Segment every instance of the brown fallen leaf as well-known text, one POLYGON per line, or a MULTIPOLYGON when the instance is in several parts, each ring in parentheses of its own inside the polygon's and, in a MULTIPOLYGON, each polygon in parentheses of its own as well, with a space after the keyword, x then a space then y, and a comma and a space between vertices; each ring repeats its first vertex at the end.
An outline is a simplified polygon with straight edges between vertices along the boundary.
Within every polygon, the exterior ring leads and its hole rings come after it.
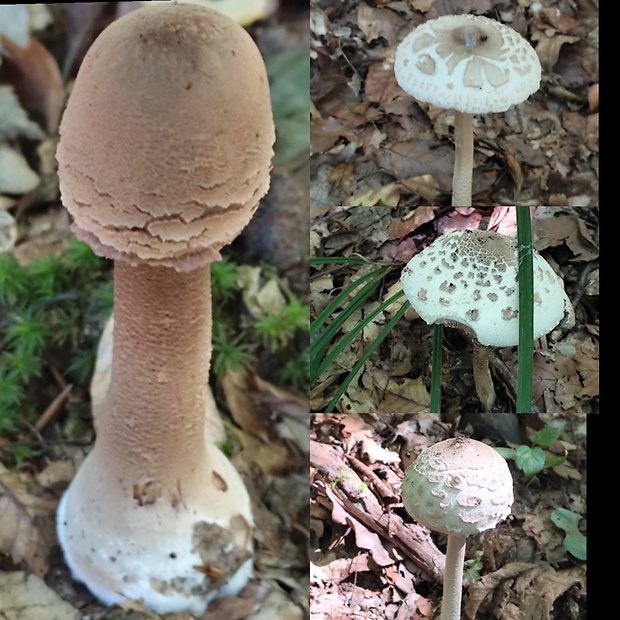
POLYGON ((544 564, 540 565, 527 563, 516 562, 507 565, 472 584, 465 597, 463 608, 468 618, 473 619, 485 614, 504 620, 549 620, 555 601, 571 587, 585 579, 584 569, 576 567, 564 570, 556 571, 549 565, 544 564))
POLYGON ((270 442, 273 437, 292 440, 300 450, 307 451, 309 405, 307 398, 280 388, 259 377, 256 373, 250 372, 243 374, 228 370, 222 381, 222 385, 228 407, 234 420, 244 431, 261 439, 265 442, 270 442))
POLYGON ((51 135, 57 130, 62 108, 64 92, 61 74, 55 59, 45 47, 35 39, 31 38, 27 47, 22 47, 7 37, 2 36, 1 41, 4 57, 4 61, 2 65, 3 81, 12 84, 21 101, 25 107, 34 111, 44 117, 46 131, 51 135))
POLYGON ((45 584, 41 578, 27 572, 0 572, 0 617, 5 620, 78 620, 82 617, 81 613, 45 584))
POLYGON ((16 565, 23 565, 37 576, 42 577, 47 573, 51 547, 56 544, 55 525, 55 512, 58 501, 38 496, 33 493, 34 482, 28 475, 8 470, 0 463, 0 554, 8 555, 16 565))

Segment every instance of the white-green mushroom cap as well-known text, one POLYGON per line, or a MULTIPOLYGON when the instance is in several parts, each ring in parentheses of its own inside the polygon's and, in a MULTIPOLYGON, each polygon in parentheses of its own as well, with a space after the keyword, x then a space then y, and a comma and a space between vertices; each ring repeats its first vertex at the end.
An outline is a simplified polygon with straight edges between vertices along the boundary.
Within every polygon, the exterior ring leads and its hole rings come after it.
POLYGON ((493 448, 481 442, 465 437, 459 437, 439 442, 423 451, 407 470, 402 487, 402 495, 405 508, 421 525, 442 533, 468 536, 493 528, 510 514, 513 498, 513 480, 506 462, 493 448))
MULTIPOLYGON (((480 343, 487 346, 512 346, 518 344, 518 259, 516 239, 498 233, 477 230, 445 233, 428 247, 411 259, 400 276, 404 292, 416 312, 427 324, 456 322, 471 329, 480 343)), ((553 330, 572 309, 561 280, 546 261, 534 250, 534 339, 553 330)))

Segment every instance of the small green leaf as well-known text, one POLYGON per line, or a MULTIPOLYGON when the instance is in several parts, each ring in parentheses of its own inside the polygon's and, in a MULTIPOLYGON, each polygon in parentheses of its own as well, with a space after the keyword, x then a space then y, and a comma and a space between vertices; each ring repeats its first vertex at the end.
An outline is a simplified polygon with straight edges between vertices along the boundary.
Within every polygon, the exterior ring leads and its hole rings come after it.
POLYGON ((527 446, 523 445, 517 448, 516 453, 516 465, 524 472, 527 477, 531 477, 541 471, 545 463, 545 455, 543 451, 540 447, 535 446, 531 448, 527 446))
POLYGON ((514 448, 498 447, 493 449, 497 452, 501 456, 506 459, 515 459, 516 457, 516 451, 514 448))
POLYGON ((579 532, 572 532, 567 534, 563 542, 564 548, 576 558, 584 562, 587 558, 587 541, 585 536, 579 532))
POLYGON ((562 507, 555 509, 552 514, 551 517, 552 522, 558 527, 566 532, 578 529, 578 524, 581 519, 580 515, 562 507))
POLYGON ((546 446, 551 444, 559 438, 562 429, 550 426, 545 426, 545 427, 533 435, 532 434, 531 440, 533 445, 546 446))
POLYGON ((555 508, 551 516, 551 521, 559 528, 565 531, 566 535, 563 544, 564 548, 575 557, 580 560, 586 561, 586 538, 579 530, 578 525, 582 517, 578 514, 564 508, 555 508))
POLYGON ((566 455, 562 456, 546 456, 545 459, 544 467, 548 468, 549 467, 555 467, 560 465, 566 461, 566 455))

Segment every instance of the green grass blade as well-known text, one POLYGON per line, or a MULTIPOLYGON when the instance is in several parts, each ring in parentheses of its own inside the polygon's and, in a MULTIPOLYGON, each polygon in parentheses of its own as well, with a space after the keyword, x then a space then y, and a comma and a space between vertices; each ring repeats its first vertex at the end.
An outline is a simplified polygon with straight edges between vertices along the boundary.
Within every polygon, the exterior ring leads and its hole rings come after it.
POLYGON ((314 384, 320 376, 354 340, 362 335, 364 329, 378 314, 382 312, 391 304, 404 295, 403 291, 399 291, 390 297, 374 310, 367 315, 360 323, 335 345, 323 359, 318 366, 315 373, 311 378, 314 384))
POLYGON ((532 400, 533 368, 533 269, 532 242, 532 227, 529 206, 516 207, 517 221, 519 270, 519 335, 518 358, 517 395, 516 409, 517 413, 530 413, 532 400))
MULTIPOLYGON (((370 279, 348 303, 337 316, 333 318, 323 331, 318 334, 315 339, 311 341, 310 353, 311 357, 311 368, 315 369, 344 323, 376 290, 385 276, 392 268, 391 267, 375 270, 345 287, 335 300, 329 304, 317 318, 315 322, 324 323, 346 300, 351 292, 370 277, 370 279)), ((311 377, 315 375, 315 371, 311 369, 311 377)))
MULTIPOLYGON (((377 338, 360 358, 344 380, 340 387, 326 408, 325 412, 333 412, 340 398, 344 393, 353 379, 372 354, 383 341, 403 315, 409 307, 409 302, 405 301, 402 306, 395 314, 389 322, 383 328, 377 338)), ((396 294, 401 295, 402 293, 396 294)))
POLYGON ((378 269, 364 275, 351 282, 346 286, 342 290, 323 310, 312 323, 310 327, 310 339, 313 340, 319 330, 329 319, 337 309, 344 305, 354 290, 368 280, 374 277, 382 270, 378 269))

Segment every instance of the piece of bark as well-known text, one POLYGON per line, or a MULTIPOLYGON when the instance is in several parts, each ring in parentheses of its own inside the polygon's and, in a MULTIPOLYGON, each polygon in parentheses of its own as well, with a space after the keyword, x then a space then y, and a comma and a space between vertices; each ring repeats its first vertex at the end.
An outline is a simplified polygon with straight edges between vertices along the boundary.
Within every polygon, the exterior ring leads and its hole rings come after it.
POLYGON ((429 530, 413 523, 407 523, 395 512, 386 511, 375 495, 369 491, 359 491, 365 486, 354 470, 349 467, 340 451, 334 447, 311 440, 310 445, 310 463, 317 471, 314 480, 315 484, 321 478, 332 491, 331 496, 336 499, 347 512, 370 530, 389 541, 418 566, 432 580, 442 583, 445 563, 445 556, 435 545, 431 539, 429 530))

